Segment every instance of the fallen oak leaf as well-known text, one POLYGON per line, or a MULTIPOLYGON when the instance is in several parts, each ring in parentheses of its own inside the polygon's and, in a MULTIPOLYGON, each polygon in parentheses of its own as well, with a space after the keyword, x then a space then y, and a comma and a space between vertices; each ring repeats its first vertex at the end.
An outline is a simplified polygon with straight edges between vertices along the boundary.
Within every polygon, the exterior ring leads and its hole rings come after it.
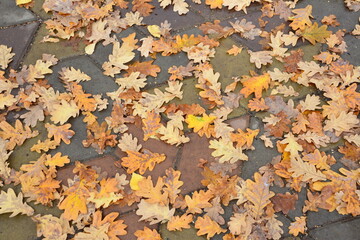
POLYGON ((70 130, 71 124, 66 124, 59 126, 54 125, 52 124, 46 123, 45 126, 48 132, 48 137, 49 139, 53 137, 54 137, 55 142, 60 144, 61 140, 62 141, 66 144, 70 144, 70 140, 75 133, 73 130, 70 130))
POLYGON ((115 163, 127 168, 127 173, 134 173, 137 169, 142 176, 148 168, 150 172, 151 171, 152 171, 157 163, 159 163, 163 162, 166 158, 165 154, 153 153, 149 150, 143 149, 143 153, 132 151, 127 151, 125 152, 129 155, 127 157, 123 157, 119 162, 115 163))
POLYGON ((7 191, 8 192, 2 191, 0 193, 0 214, 6 213, 10 213, 12 214, 8 217, 13 217, 19 214, 25 214, 29 216, 33 215, 34 211, 30 206, 25 203, 23 203, 23 194, 20 192, 17 197, 12 187, 11 189, 10 187, 7 191))
POLYGON ((221 228, 215 221, 211 220, 212 219, 208 216, 206 215, 203 217, 198 217, 195 223, 195 228, 199 229, 197 233, 198 236, 205 235, 206 235, 207 239, 209 239, 215 235, 216 234, 218 234, 226 232, 226 229, 221 228))
POLYGON ((137 238, 137 240, 162 240, 161 236, 160 235, 157 231, 158 230, 154 229, 152 230, 145 226, 144 229, 145 230, 137 230, 134 234, 137 238))
POLYGON ((300 233, 305 234, 306 229, 307 231, 306 222, 306 218, 308 217, 302 216, 300 217, 295 217, 295 222, 292 222, 289 227, 289 233, 296 237, 300 233))
POLYGON ((170 231, 182 231, 182 229, 186 229, 191 228, 190 224, 193 220, 193 215, 191 214, 184 214, 180 216, 172 216, 170 220, 167 223, 167 229, 170 231))

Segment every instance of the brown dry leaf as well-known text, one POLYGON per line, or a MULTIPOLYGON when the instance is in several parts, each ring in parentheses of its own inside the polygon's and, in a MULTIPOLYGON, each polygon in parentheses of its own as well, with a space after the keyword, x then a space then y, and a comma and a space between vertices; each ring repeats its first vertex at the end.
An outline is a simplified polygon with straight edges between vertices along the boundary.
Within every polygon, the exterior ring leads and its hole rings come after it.
POLYGON ((172 216, 170 220, 167 223, 167 229, 170 231, 180 231, 183 229, 187 229, 191 227, 190 224, 193 220, 193 215, 189 214, 184 214, 180 216, 172 216))
POLYGON ((254 175, 254 181, 253 181, 249 179, 246 180, 246 188, 244 194, 247 200, 253 204, 248 207, 251 211, 251 215, 253 216, 255 220, 260 218, 263 214, 264 213, 264 209, 267 205, 271 203, 270 199, 275 195, 272 191, 269 190, 270 184, 267 178, 263 176, 256 172, 254 175))
POLYGON ((70 130, 71 126, 71 124, 66 124, 59 126, 54 125, 52 124, 46 123, 45 126, 46 130, 47 128, 48 134, 47 136, 50 140, 53 136, 55 141, 55 142, 60 144, 61 140, 62 141, 66 144, 70 144, 70 140, 75 133, 73 130, 70 130))
POLYGON ((87 131, 87 139, 82 141, 82 143, 84 147, 88 147, 92 146, 99 154, 102 154, 107 146, 113 147, 117 145, 116 135, 112 134, 106 122, 102 122, 100 125, 96 120, 95 122, 87 126, 88 130, 87 131))
POLYGON ((129 155, 127 157, 123 157, 120 162, 121 165, 127 168, 127 173, 132 173, 138 170, 141 175, 145 173, 146 170, 152 171, 157 163, 159 163, 163 162, 166 158, 165 154, 153 153, 148 150, 144 149, 143 153, 131 151, 127 151, 125 152, 129 155))
POLYGON ((328 16, 324 16, 322 20, 320 21, 324 24, 329 25, 333 27, 336 27, 340 25, 340 24, 337 20, 335 15, 332 14, 328 16))
POLYGON ((215 235, 215 234, 219 234, 227 231, 226 230, 226 229, 221 228, 215 221, 211 220, 212 219, 208 216, 206 215, 203 217, 198 217, 195 223, 195 228, 199 229, 197 233, 198 236, 205 235, 206 235, 207 239, 209 239, 215 235))
POLYGON ((36 223, 37 233, 38 238, 42 236, 46 239, 66 239, 68 234, 73 234, 75 233, 74 228, 70 226, 69 222, 61 216, 62 217, 58 218, 49 214, 41 216, 40 214, 37 215, 31 218, 36 223))
POLYGON ((262 98, 254 98, 250 100, 249 101, 248 106, 251 111, 257 111, 255 112, 262 111, 269 109, 269 108, 266 104, 264 99, 262 98))
POLYGON ((137 11, 138 12, 143 16, 148 16, 152 13, 154 6, 149 3, 153 1, 151 0, 133 0, 132 2, 133 8, 132 6, 132 11, 135 12, 137 11))
POLYGON ((232 142, 228 140, 221 138, 218 140, 212 140, 208 143, 210 143, 209 148, 214 149, 215 149, 212 153, 211 155, 215 157, 219 157, 219 162, 221 163, 228 162, 232 163, 236 162, 240 160, 247 161, 248 157, 242 152, 242 148, 234 147, 232 142))
POLYGON ((144 131, 144 135, 143 140, 146 141, 150 138, 157 138, 157 133, 158 129, 163 125, 160 123, 161 119, 160 114, 155 112, 156 111, 152 111, 147 113, 146 118, 143 118, 142 121, 143 125, 142 130, 144 131))
POLYGON ((298 196, 297 194, 293 194, 293 195, 288 192, 284 193, 286 194, 277 193, 273 198, 272 196, 271 201, 274 205, 274 210, 277 212, 281 211, 285 214, 287 215, 288 214, 290 210, 295 210, 296 201, 298 200, 298 196))
POLYGON ((157 77, 157 75, 161 70, 159 66, 151 63, 153 63, 153 60, 150 61, 140 62, 137 61, 129 65, 128 64, 128 69, 126 70, 127 74, 125 74, 126 76, 129 75, 134 72, 138 72, 142 75, 144 76, 148 76, 157 77))
POLYGON ((292 222, 290 226, 289 227, 289 233, 296 237, 300 233, 305 234, 306 229, 307 231, 306 222, 306 217, 304 216, 300 216, 302 217, 295 217, 295 222, 292 222))

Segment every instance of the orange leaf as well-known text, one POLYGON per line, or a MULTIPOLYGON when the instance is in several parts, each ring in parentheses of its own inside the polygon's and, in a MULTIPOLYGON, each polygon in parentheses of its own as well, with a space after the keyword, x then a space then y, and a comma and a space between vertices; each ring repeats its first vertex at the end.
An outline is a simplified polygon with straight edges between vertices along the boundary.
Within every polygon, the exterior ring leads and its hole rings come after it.
POLYGON ((207 235, 207 239, 209 239, 215 235, 215 234, 219 234, 227 231, 226 230, 226 229, 221 228, 215 221, 211 220, 212 219, 208 216, 206 215, 203 217, 198 217, 195 223, 195 228, 199 229, 199 231, 197 233, 198 236, 204 235, 206 234, 207 235))
POLYGON ((262 111, 269 109, 269 106, 267 106, 264 99, 263 98, 257 99, 259 98, 253 98, 253 99, 249 101, 248 106, 251 111, 257 111, 255 112, 262 111))
POLYGON ((232 48, 227 51, 228 54, 231 55, 237 56, 237 55, 241 53, 243 48, 242 47, 238 47, 235 45, 233 45, 232 48))
POLYGON ((268 89, 270 81, 270 75, 267 73, 265 73, 265 74, 257 76, 251 77, 241 80, 243 87, 240 91, 245 97, 247 97, 253 93, 254 93, 256 98, 261 98, 262 94, 262 91, 268 89))
POLYGON ((152 13, 154 6, 148 3, 153 1, 151 0, 133 0, 132 3, 133 4, 132 11, 137 11, 143 16, 149 16, 151 12, 152 13))
POLYGON ((157 203, 161 205, 167 205, 168 203, 168 196, 167 192, 163 192, 164 183, 163 178, 159 177, 155 186, 154 188, 153 183, 151 179, 151 176, 147 176, 149 177, 143 179, 138 182, 139 189, 135 191, 135 194, 140 197, 145 198, 146 198, 148 203, 157 203))
POLYGON ((68 156, 61 156, 61 153, 59 152, 54 155, 55 156, 47 155, 46 154, 46 159, 44 163, 47 166, 63 167, 65 164, 70 163, 70 158, 69 160, 68 156))
POLYGON ((305 234, 306 229, 307 231, 306 222, 306 217, 304 216, 300 216, 302 217, 295 217, 295 219, 296 221, 291 223, 291 225, 289 227, 289 233, 296 237, 300 233, 305 234))
POLYGON ((187 213, 202 213, 202 209, 207 207, 211 207, 213 205, 209 202, 212 197, 213 197, 213 193, 212 193, 209 191, 206 192, 202 190, 198 191, 195 191, 191 197, 188 195, 185 196, 185 201, 188 208, 187 213))
POLYGON ((190 224, 193 220, 193 215, 189 214, 184 214, 181 216, 172 216, 170 220, 168 221, 167 225, 167 229, 170 231, 180 231, 185 228, 190 228, 190 224))
POLYGON ((137 240, 162 240, 162 239, 159 233, 154 229, 152 230, 147 227, 144 227, 144 230, 137 230, 134 234, 137 238, 137 240))
POLYGON ((0 122, 0 129, 2 130, 0 133, 0 137, 6 140, 9 140, 6 147, 9 151, 15 148, 15 146, 19 146, 23 144, 26 139, 34 137, 38 135, 38 131, 31 131, 30 127, 26 126, 24 127, 20 120, 16 120, 15 125, 13 128, 8 122, 4 121, 0 122))
POLYGON ((102 219, 102 215, 100 210, 99 212, 99 210, 94 213, 93 218, 93 223, 92 225, 97 228, 99 228, 103 225, 110 223, 107 233, 109 240, 118 240, 119 238, 115 236, 122 235, 126 235, 127 233, 128 232, 124 229, 127 227, 124 223, 123 225, 124 220, 118 220, 114 221, 119 215, 120 214, 116 212, 112 212, 104 217, 104 219, 102 219))
POLYGON ((154 169, 156 163, 158 163, 163 162, 166 158, 167 157, 163 154, 155 153, 150 152, 150 151, 145 149, 143 153, 131 151, 127 151, 125 152, 129 155, 127 157, 123 157, 121 160, 121 165, 127 168, 127 173, 132 173, 138 170, 141 175, 144 174, 147 168, 151 171, 154 169))
POLYGON ((251 148, 254 139, 258 134, 260 130, 258 129, 253 130, 248 128, 245 130, 248 132, 245 132, 240 129, 236 130, 239 132, 237 133, 232 133, 230 134, 232 143, 233 142, 236 142, 236 147, 241 148, 246 145, 245 149, 246 148, 251 148))
POLYGON ((181 172, 180 171, 176 171, 172 168, 165 170, 166 175, 164 178, 165 187, 163 190, 168 193, 168 198, 169 196, 170 203, 174 204, 177 197, 181 190, 180 191, 180 187, 183 185, 183 181, 178 180, 180 179, 181 172))
POLYGON ((311 25, 311 22, 310 17, 312 17, 311 13, 312 11, 312 5, 308 5, 304 8, 300 9, 296 9, 292 11, 296 15, 289 17, 289 20, 293 22, 290 24, 290 28, 291 26, 293 30, 297 30, 298 29, 302 30, 304 29, 306 25, 311 25))

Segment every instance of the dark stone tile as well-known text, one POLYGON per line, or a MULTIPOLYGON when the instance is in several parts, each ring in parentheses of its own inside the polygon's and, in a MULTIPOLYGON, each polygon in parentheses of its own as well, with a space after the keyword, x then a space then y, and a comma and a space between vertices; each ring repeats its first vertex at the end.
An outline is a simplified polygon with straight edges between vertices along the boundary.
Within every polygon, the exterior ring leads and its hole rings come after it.
POLYGON ((347 52, 343 53, 341 57, 348 61, 352 64, 356 66, 359 66, 360 64, 360 40, 354 36, 350 35, 346 35, 344 38, 345 41, 347 45, 347 52))
POLYGON ((36 20, 36 16, 30 11, 25 8, 20 7, 16 6, 16 2, 13 0, 1 0, 0 3, 0 27, 8 26, 13 25, 20 24, 25 22, 32 21, 36 20))
MULTIPOLYGON (((175 31, 190 28, 194 26, 199 25, 205 21, 203 17, 198 14, 195 13, 190 10, 186 15, 180 15, 176 12, 173 11, 173 5, 169 6, 168 6, 164 9, 162 8, 158 2, 159 1, 153 1, 151 4, 155 6, 154 11, 149 15, 151 16, 144 17, 143 23, 147 25, 159 25, 166 20, 171 24, 171 28, 175 31)), ((142 30, 147 32, 146 28, 142 28, 142 30)), ((189 4, 190 0, 186 2, 189 4)))
POLYGON ((182 52, 179 53, 174 55, 166 56, 165 57, 158 54, 156 60, 152 63, 156 65, 157 65, 161 68, 161 72, 158 73, 157 77, 153 77, 149 76, 147 78, 147 87, 151 87, 159 85, 167 82, 170 76, 169 72, 168 74, 168 69, 173 66, 181 66, 179 65, 185 66, 187 65, 189 61, 186 55, 186 53, 182 52))
MULTIPOLYGON (((203 170, 202 168, 198 167, 199 161, 201 159, 207 160, 209 164, 216 161, 216 160, 211 154, 214 150, 209 148, 209 140, 205 136, 201 137, 196 133, 187 134, 191 141, 185 144, 182 149, 181 158, 176 164, 176 169, 182 173, 181 180, 185 183, 182 187, 182 194, 186 194, 204 187, 201 183, 203 176, 202 174, 203 170)), ((230 175, 239 175, 241 170, 241 161, 238 161, 238 166, 230 175)))
MULTIPOLYGON (((18 68, 22 60, 22 59, 26 52, 28 47, 33 39, 33 36, 37 29, 39 24, 38 22, 31 22, 31 23, 0 29, 0 44, 5 45, 12 48, 12 52, 15 53, 13 60, 9 65, 9 67, 14 69, 18 68)), ((1 12, 0 15, 1 17, 1 12)))
POLYGON ((59 59, 61 59, 73 56, 84 54, 85 43, 85 39, 78 38, 69 40, 61 40, 57 43, 45 42, 41 42, 44 37, 48 35, 48 31, 43 22, 39 28, 30 48, 24 59, 24 64, 28 65, 29 64, 35 64, 36 60, 41 59, 43 53, 51 54, 55 55, 59 59))
MULTIPOLYGON (((94 53, 90 55, 89 56, 101 65, 106 61, 108 61, 109 55, 112 54, 113 46, 113 44, 109 44, 105 46, 101 42, 96 45, 94 53)), ((119 33, 115 34, 116 37, 120 42, 122 44, 121 38, 127 37, 129 35, 133 33, 136 33, 136 39, 140 40, 143 36, 142 34, 133 27, 131 27, 119 33)), ((136 54, 134 58, 130 63, 130 64, 135 61, 139 61, 140 57, 140 53, 136 50, 135 49, 135 54, 136 54)), ((139 41, 138 44, 139 46, 139 41)))
POLYGON ((346 215, 342 215, 337 212, 336 210, 332 212, 330 212, 327 210, 323 209, 319 209, 319 211, 317 212, 313 212, 311 211, 307 212, 307 224, 308 228, 316 228, 316 227, 324 225, 324 224, 349 218, 351 216, 346 215))
POLYGON ((137 213, 133 212, 130 212, 130 213, 122 215, 119 218, 125 221, 123 223, 127 225, 126 232, 127 230, 127 235, 121 236, 121 240, 133 240, 137 238, 134 235, 134 233, 138 230, 143 230, 145 226, 151 229, 156 229, 158 228, 158 224, 155 224, 151 225, 143 221, 139 221, 139 219, 142 217, 135 214, 137 213))
MULTIPOLYGON (((249 160, 244 162, 242 171, 241 176, 244 179, 248 179, 252 177, 254 173, 258 171, 259 168, 271 162, 272 158, 280 154, 278 152, 275 146, 275 148, 266 148, 263 141, 259 138, 255 138, 253 145, 255 148, 255 150, 248 150, 244 152, 248 156, 249 160)), ((261 129, 258 135, 259 136, 263 135, 262 134, 262 125, 261 121, 256 118, 251 118, 249 128, 252 129, 261 129)))
POLYGON ((344 1, 340 0, 316 1, 318 0, 309 0, 305 1, 299 1, 296 8, 303 8, 308 5, 312 5, 312 15, 317 22, 321 23, 322 18, 332 14, 337 16, 337 20, 340 22, 340 26, 334 28, 330 27, 329 30, 341 29, 345 28, 348 31, 352 31, 354 27, 358 22, 359 14, 358 12, 350 11, 345 5, 344 1))
POLYGON ((239 129, 244 130, 249 127, 250 117, 250 115, 246 115, 239 117, 230 119, 226 121, 230 126, 236 130, 239 129))
POLYGON ((350 240, 359 239, 359 234, 360 218, 353 218, 346 221, 338 222, 316 229, 315 229, 309 233, 313 238, 317 240, 326 239, 333 239, 350 240))

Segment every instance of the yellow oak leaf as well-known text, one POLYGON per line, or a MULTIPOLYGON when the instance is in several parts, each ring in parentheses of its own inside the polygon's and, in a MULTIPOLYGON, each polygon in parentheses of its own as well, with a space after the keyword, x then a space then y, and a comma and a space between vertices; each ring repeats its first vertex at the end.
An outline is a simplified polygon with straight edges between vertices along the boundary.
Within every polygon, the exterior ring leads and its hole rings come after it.
POLYGON ((131 176, 130 183, 130 188, 135 191, 140 189, 139 185, 138 183, 145 178, 141 175, 134 172, 133 172, 131 176))
POLYGON ((223 0, 206 0, 205 3, 205 4, 210 6, 211 9, 215 9, 217 8, 222 9, 223 0))
POLYGON ((30 150, 33 151, 37 151, 35 152, 41 153, 41 151, 47 152, 48 151, 51 149, 55 149, 56 147, 60 145, 61 144, 56 142, 56 141, 48 139, 47 139, 44 141, 38 140, 38 142, 32 146, 30 150))
POLYGON ((255 98, 261 98, 262 96, 262 91, 268 89, 270 82, 270 75, 267 73, 265 73, 265 74, 257 76, 251 77, 246 78, 241 81, 243 85, 243 87, 240 91, 240 93, 241 93, 246 97, 250 96, 253 92, 255 94, 255 98))
POLYGON ((147 28, 150 34, 155 37, 160 38, 161 36, 161 30, 159 26, 157 25, 148 25, 147 28))
POLYGON ((331 31, 328 31, 326 25, 323 25, 319 27, 318 26, 317 22, 316 22, 309 26, 306 26, 304 30, 300 35, 314 45, 318 42, 323 43, 325 43, 326 39, 327 38, 331 35, 331 31))
POLYGON ((18 101, 16 97, 14 97, 14 95, 6 93, 4 94, 0 94, 0 110, 6 109, 4 108, 7 107, 11 106, 18 101))
POLYGON ((213 123, 216 118, 216 116, 210 116, 205 113, 204 113, 202 117, 201 116, 197 116, 190 114, 186 116, 185 122, 188 123, 188 127, 194 129, 194 132, 197 132, 201 130, 201 129, 205 131, 208 129, 210 124, 213 123))
POLYGON ((127 151, 125 152, 129 155, 127 157, 123 157, 121 160, 121 165, 127 168, 127 173, 132 173, 138 170, 141 175, 145 173, 146 170, 152 171, 157 163, 163 162, 166 158, 167 157, 163 154, 155 153, 149 152, 151 151, 144 149, 143 153, 131 151, 127 151))

